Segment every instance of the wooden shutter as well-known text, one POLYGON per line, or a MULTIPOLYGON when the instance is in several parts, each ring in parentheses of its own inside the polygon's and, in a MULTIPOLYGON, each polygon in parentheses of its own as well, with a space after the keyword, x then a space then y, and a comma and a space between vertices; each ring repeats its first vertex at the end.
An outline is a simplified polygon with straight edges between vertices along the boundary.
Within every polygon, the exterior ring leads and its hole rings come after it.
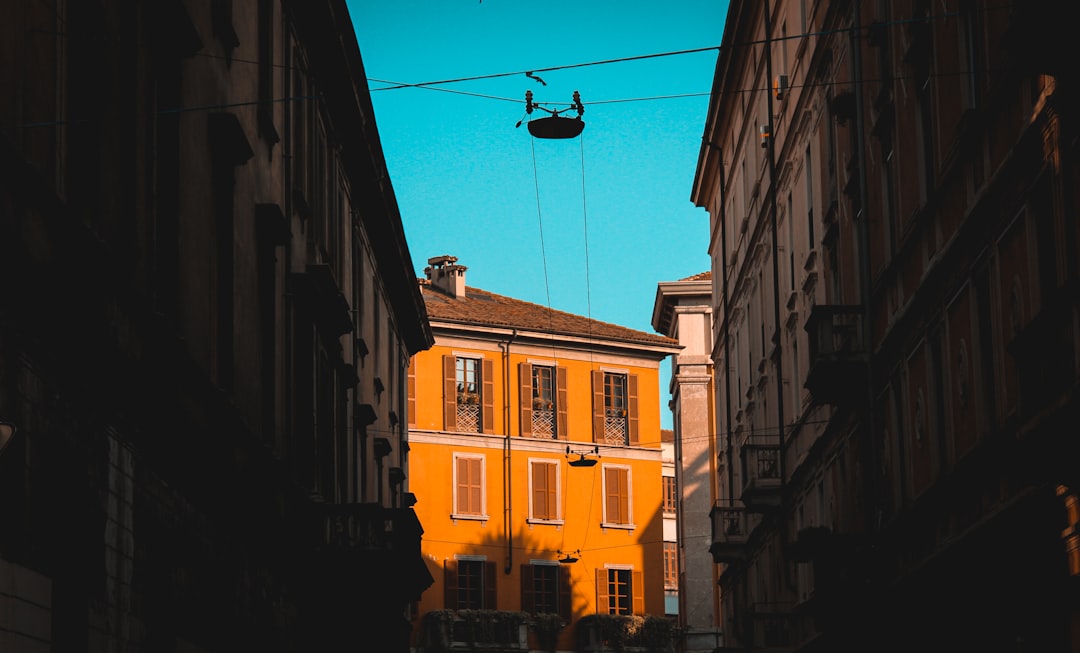
POLYGON ((535 611, 534 578, 534 570, 532 564, 521 564, 521 609, 522 611, 531 613, 535 611))
POLYGON ((633 598, 632 607, 632 614, 637 615, 645 615, 644 594, 643 571, 633 571, 631 575, 631 593, 633 598))
POLYGON ((456 419, 457 413, 456 370, 455 366, 456 360, 454 356, 443 356, 444 414, 444 428, 448 431, 455 431, 457 427, 456 419))
POLYGON ((547 504, 546 499, 546 474, 542 463, 532 462, 531 467, 532 493, 532 518, 542 519, 546 517, 545 513, 547 504))
POLYGON ((494 433, 494 383, 493 362, 489 359, 483 359, 482 362, 481 380, 482 384, 482 416, 481 433, 494 433))
POLYGON ((627 376, 627 392, 628 396, 627 403, 628 441, 629 445, 634 445, 638 444, 639 437, 638 400, 638 376, 632 374, 627 376))
POLYGON ((453 610, 457 609, 458 594, 457 579, 457 560, 446 560, 444 564, 444 608, 453 610))
POLYGON ((592 382, 593 400, 592 404, 593 414, 593 438, 594 442, 604 442, 604 416, 605 412, 604 397, 604 373, 601 371, 592 371, 592 382))
POLYGON ((558 603, 559 613, 565 623, 570 624, 572 616, 572 588, 569 569, 562 566, 557 568, 558 584, 558 603))
POLYGON ((602 614, 611 614, 610 603, 608 569, 596 569, 596 612, 602 614))
POLYGON ((494 562, 485 560, 483 570, 484 594, 484 602, 482 608, 493 610, 497 608, 496 582, 497 580, 496 566, 494 562))
POLYGON ((557 422, 556 426, 558 439, 568 440, 568 399, 567 376, 567 370, 562 367, 556 367, 556 385, 557 393, 556 398, 557 418, 557 422))
POLYGON ((407 381, 407 424, 414 427, 416 423, 416 392, 415 355, 409 361, 407 381))
POLYGON ((468 473, 469 473, 468 459, 464 458, 456 458, 456 488, 457 498, 455 508, 455 512, 460 513, 468 513, 469 499, 468 473))
POLYGON ((532 437, 532 365, 528 363, 520 363, 518 367, 519 371, 520 391, 519 395, 520 403, 520 435, 524 437, 532 437))
POLYGON ((558 488, 556 476, 556 464, 543 464, 546 477, 547 497, 546 511, 549 519, 558 519, 558 505, 557 501, 558 495, 558 488))

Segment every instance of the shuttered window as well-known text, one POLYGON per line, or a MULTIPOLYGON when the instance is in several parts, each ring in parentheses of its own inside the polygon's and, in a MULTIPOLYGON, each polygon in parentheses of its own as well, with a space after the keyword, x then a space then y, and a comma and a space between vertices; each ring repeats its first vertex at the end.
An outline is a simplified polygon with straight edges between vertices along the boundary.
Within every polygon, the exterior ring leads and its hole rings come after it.
POLYGON ((535 614, 544 613, 557 614, 561 616, 564 622, 569 623, 571 619, 571 599, 572 595, 569 570, 557 565, 521 564, 522 580, 522 611, 535 614))
POLYGON ((542 461, 531 461, 530 466, 531 494, 531 518, 537 520, 558 520, 558 466, 556 462, 542 461))
POLYGON ((489 359, 454 356, 443 356, 444 397, 443 397, 445 430, 452 431, 482 433, 494 433, 494 363, 489 359))
POLYGON ((459 560, 446 560, 444 567, 444 596, 445 608, 453 610, 476 609, 496 609, 496 571, 494 562, 483 560, 461 559, 459 560))
POLYGON ((484 502, 483 483, 484 469, 483 458, 479 456, 455 455, 454 481, 455 485, 454 516, 484 516, 484 502))
POLYGON ((644 615, 644 599, 643 576, 642 572, 624 568, 615 569, 596 569, 596 582, 597 594, 596 609, 598 613, 626 615, 635 614, 644 615))
POLYGON ((638 445, 639 436, 638 413, 638 379, 637 375, 596 370, 592 373, 593 407, 593 434, 595 442, 616 446, 638 445))
POLYGON ((632 525, 630 487, 630 471, 628 467, 614 466, 604 466, 603 482, 604 502, 604 513, 603 518, 604 526, 623 526, 632 525))

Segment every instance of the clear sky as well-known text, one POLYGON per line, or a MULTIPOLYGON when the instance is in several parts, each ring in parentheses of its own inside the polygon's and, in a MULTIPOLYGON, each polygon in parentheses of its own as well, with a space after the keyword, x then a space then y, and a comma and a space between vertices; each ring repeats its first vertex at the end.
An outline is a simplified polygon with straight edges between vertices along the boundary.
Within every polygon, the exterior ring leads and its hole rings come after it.
MULTIPOLYGON (((449 254, 468 267, 466 285, 651 333, 651 314, 658 282, 682 279, 709 269, 707 213, 693 206, 690 196, 727 4, 727 0, 596 0, 524 2, 520 0, 347 0, 369 83, 382 145, 418 278, 430 257, 449 254), (577 89, 585 108, 582 136, 565 140, 534 139, 526 129, 525 90, 533 91, 533 101, 553 109, 565 109, 577 89), (475 77, 488 78, 393 89, 387 87, 475 77), (646 58, 642 56, 704 49, 703 51, 646 58), (640 59, 586 66, 580 64, 631 58, 640 59), (546 84, 523 75, 530 70, 546 84)), ((671 416, 666 407, 670 362, 662 364, 661 402, 664 428, 671 428, 671 416)), ((532 120, 549 115, 534 109, 532 120)))

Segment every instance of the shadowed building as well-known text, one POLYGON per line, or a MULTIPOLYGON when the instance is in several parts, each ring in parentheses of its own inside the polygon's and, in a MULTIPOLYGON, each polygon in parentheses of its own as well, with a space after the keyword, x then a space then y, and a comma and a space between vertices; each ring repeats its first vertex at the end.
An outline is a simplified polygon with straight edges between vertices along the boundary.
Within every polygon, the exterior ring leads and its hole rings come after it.
POLYGON ((721 567, 724 650, 829 651, 1077 650, 1080 615, 1077 474, 1080 361, 1080 222, 1077 218, 1077 76, 1061 2, 768 0, 730 3, 691 200, 710 212, 717 400, 720 496, 713 511, 712 554, 721 567))
POLYGON ((297 651, 360 650, 378 633, 380 651, 408 650, 407 607, 432 581, 420 559, 420 529, 408 493, 406 370, 409 358, 433 342, 384 162, 359 52, 344 0, 171 1, 137 2, 5 2, 0 10, 0 432, 0 615, 0 650, 297 651))
POLYGON ((679 650, 686 653, 700 651, 710 652, 718 646, 721 638, 717 565, 710 554, 711 512, 717 500, 718 454, 714 415, 715 397, 712 357, 712 301, 713 293, 711 272, 705 272, 678 281, 658 283, 651 322, 655 330, 678 340, 683 349, 671 359, 672 368, 669 406, 673 414, 673 461, 677 523, 678 559, 678 593, 680 634, 679 650))

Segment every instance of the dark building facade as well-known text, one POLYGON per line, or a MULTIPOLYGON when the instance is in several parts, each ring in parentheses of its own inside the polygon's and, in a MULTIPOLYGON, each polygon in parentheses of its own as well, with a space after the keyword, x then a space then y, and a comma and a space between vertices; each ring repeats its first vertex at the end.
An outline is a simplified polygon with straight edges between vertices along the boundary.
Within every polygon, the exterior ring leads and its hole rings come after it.
POLYGON ((407 373, 409 357, 434 343, 382 153, 360 55, 344 0, 162 0, 146 3, 48 0, 0 5, 0 433, 0 614, 0 651, 263 651, 408 650, 408 607, 432 581, 420 557, 421 530, 408 484, 407 373))
POLYGON ((1080 552, 1077 511, 1080 398, 1080 222, 1077 218, 1077 70, 1059 2, 771 0, 730 3, 692 199, 710 212, 720 498, 713 509, 712 553, 721 573, 724 650, 855 651, 1080 651, 1080 552))

